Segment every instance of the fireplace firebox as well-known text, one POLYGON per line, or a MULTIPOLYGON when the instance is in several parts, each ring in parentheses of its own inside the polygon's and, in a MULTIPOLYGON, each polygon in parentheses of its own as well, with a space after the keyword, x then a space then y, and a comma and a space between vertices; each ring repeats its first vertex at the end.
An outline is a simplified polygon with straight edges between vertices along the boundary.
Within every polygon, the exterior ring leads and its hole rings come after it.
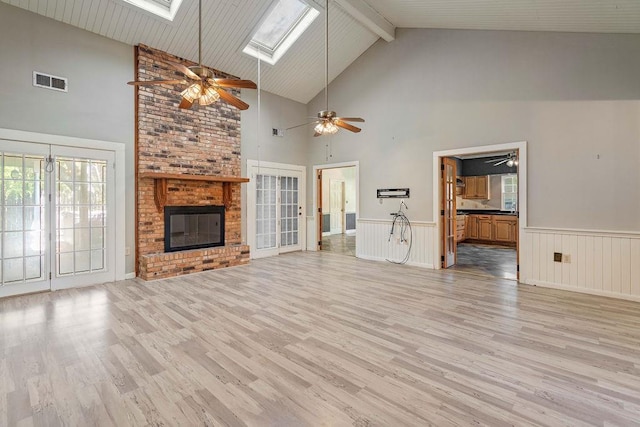
POLYGON ((224 246, 225 242, 225 227, 224 222, 225 210, 225 206, 166 206, 164 211, 165 221, 165 252, 170 252, 211 247, 224 246))

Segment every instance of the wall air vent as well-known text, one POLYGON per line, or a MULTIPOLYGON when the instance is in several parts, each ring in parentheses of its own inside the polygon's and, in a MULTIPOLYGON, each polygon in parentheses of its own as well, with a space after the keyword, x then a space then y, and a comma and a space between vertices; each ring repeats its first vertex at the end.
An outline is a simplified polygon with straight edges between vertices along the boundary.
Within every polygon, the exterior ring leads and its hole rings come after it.
POLYGON ((59 91, 68 92, 68 80, 67 78, 55 76, 35 71, 33 73, 33 85, 37 87, 45 88, 59 91))

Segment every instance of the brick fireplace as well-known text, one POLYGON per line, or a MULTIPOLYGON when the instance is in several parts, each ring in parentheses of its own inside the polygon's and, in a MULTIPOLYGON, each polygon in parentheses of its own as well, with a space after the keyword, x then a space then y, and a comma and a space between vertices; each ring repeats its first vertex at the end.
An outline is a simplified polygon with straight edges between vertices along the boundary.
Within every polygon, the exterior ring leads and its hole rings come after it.
MULTIPOLYGON (((240 176, 240 111, 221 101, 205 107, 194 106, 191 110, 179 110, 180 88, 172 85, 137 86, 136 99, 136 119, 137 251, 138 276, 145 280, 157 279, 247 263, 249 259, 249 247, 242 244, 241 222, 240 184, 248 181, 240 176), (173 206, 193 207, 204 206, 224 206, 224 245, 202 248, 165 252, 165 208, 173 206)), ((196 64, 143 45, 136 47, 137 80, 179 79, 184 77, 163 62, 167 60, 191 66, 196 64)), ((221 72, 215 71, 218 77, 234 77, 221 72)))

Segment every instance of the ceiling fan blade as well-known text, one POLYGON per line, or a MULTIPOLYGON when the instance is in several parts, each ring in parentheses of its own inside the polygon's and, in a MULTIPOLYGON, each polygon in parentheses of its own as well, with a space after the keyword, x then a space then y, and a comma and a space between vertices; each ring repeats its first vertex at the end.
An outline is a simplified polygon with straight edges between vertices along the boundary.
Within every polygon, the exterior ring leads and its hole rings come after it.
POLYGON ((504 159, 494 164, 494 166, 498 166, 509 161, 508 157, 507 159, 504 159))
POLYGON ((230 104, 241 110, 245 110, 249 108, 249 105, 233 95, 230 94, 223 89, 214 87, 214 88, 221 98, 230 104))
POLYGON ((221 87, 242 88, 257 89, 257 84, 250 80, 233 79, 219 78, 213 79, 208 79, 210 83, 212 83, 221 87))
POLYGON ((189 109, 194 104, 183 97, 179 105, 179 108, 184 109, 189 109))
POLYGON ((365 122, 365 120, 361 118, 352 118, 336 117, 335 119, 337 120, 353 122, 365 122))
POLYGON ((180 84, 185 83, 187 82, 183 79, 179 79, 175 80, 162 80, 140 81, 131 81, 126 84, 130 84, 128 85, 146 86, 164 84, 180 84))
POLYGON ((334 119, 333 123, 337 126, 355 133, 357 133, 361 131, 361 129, 344 122, 342 120, 338 119, 334 119))
POLYGON ((188 77, 192 79, 200 79, 200 77, 192 71, 189 68, 182 64, 171 61, 165 61, 165 62, 184 74, 188 77))
POLYGON ((287 128, 285 128, 285 130, 289 130, 304 126, 307 126, 312 124, 316 124, 320 122, 319 120, 316 120, 311 122, 305 123, 291 127, 287 128))

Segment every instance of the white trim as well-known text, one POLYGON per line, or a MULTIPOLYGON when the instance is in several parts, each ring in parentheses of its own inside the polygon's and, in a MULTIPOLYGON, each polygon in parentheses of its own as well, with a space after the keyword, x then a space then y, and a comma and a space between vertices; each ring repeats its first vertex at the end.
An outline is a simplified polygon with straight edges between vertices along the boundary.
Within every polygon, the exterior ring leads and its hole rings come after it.
MULTIPOLYGON (((437 225, 437 235, 434 247, 437 261, 441 256, 441 247, 440 240, 441 230, 440 205, 441 192, 440 189, 440 171, 439 162, 441 157, 447 157, 456 156, 473 153, 473 154, 488 153, 500 151, 511 151, 518 150, 518 210, 519 214, 518 225, 520 235, 527 226, 527 141, 514 142, 462 148, 449 150, 437 151, 433 152, 433 215, 434 221, 437 225)), ((527 270, 524 265, 528 261, 521 257, 519 261, 521 274, 520 281, 524 280, 522 272, 527 270)), ((522 255, 523 245, 522 238, 518 240, 518 252, 522 255)), ((436 263, 435 269, 441 269, 440 263, 436 263)))
POLYGON ((523 230, 529 233, 565 234, 573 234, 606 237, 624 237, 632 239, 640 239, 640 232, 628 231, 602 230, 572 229, 549 228, 537 227, 527 227, 523 230))
POLYGON ((0 286, 0 298, 22 295, 39 292, 47 292, 51 291, 49 281, 45 280, 46 281, 41 281, 29 283, 30 282, 24 282, 17 284, 7 284, 3 286, 0 286))
POLYGON ((125 194, 126 185, 125 162, 125 144, 123 143, 48 134, 9 129, 0 128, 0 140, 18 141, 31 143, 62 146, 63 147, 76 147, 107 151, 115 152, 115 195, 116 199, 115 214, 115 252, 117 255, 115 261, 115 280, 123 280, 125 276, 125 265, 126 257, 124 256, 126 243, 125 234, 125 217, 126 213, 124 200, 126 199, 125 194))
POLYGON ((624 294, 594 289, 582 288, 538 280, 530 280, 526 283, 519 283, 530 286, 536 286, 584 294, 600 296, 613 298, 632 301, 640 302, 640 296, 624 294))
POLYGON ((276 169, 280 169, 298 171, 306 173, 306 166, 289 164, 263 161, 249 159, 246 161, 247 169, 247 173, 250 173, 250 168, 254 167, 258 167, 258 168, 262 167, 276 169))
MULTIPOLYGON (((359 220, 360 205, 359 170, 359 161, 355 161, 352 161, 318 165, 313 165, 312 185, 313 215, 314 219, 317 218, 318 212, 317 176, 319 170, 351 167, 355 167, 355 179, 356 201, 356 225, 359 220)), ((317 223, 314 229, 315 242, 321 240, 321 236, 318 236, 317 223)))
POLYGON ((9 140, 43 144, 65 146, 87 148, 97 149, 109 151, 116 151, 120 150, 125 151, 125 144, 123 143, 89 139, 60 135, 47 134, 32 132, 10 129, 6 129, 0 128, 0 139, 5 139, 9 140))
MULTIPOLYGON (((389 262, 386 258, 384 258, 371 256, 359 254, 357 258, 370 261, 390 263, 389 262)), ((426 263, 421 263, 409 261, 402 265, 404 265, 422 268, 429 269, 434 269, 434 265, 426 263)))
POLYGON ((125 275, 124 279, 127 280, 135 279, 136 277, 136 276, 135 272, 131 272, 126 274, 125 275))
MULTIPOLYGON (((357 220, 360 222, 367 223, 378 223, 383 222, 391 224, 394 220, 384 218, 386 219, 361 219, 357 220)), ((428 226, 435 227, 437 226, 437 223, 432 221, 411 221, 411 224, 428 226)))

